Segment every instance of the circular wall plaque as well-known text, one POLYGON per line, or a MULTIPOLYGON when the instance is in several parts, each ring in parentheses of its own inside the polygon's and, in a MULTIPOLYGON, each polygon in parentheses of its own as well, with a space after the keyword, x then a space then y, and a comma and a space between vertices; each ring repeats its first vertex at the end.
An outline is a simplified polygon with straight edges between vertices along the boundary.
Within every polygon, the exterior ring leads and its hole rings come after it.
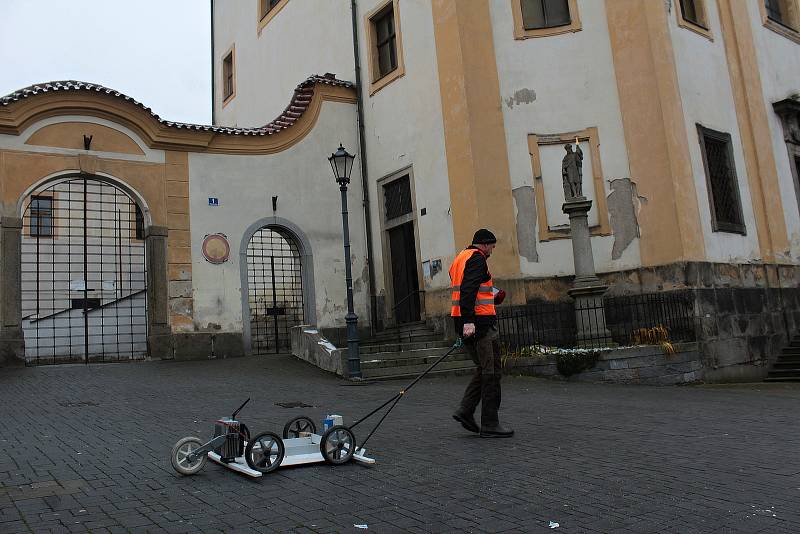
POLYGON ((204 239, 202 246, 202 251, 203 255, 207 261, 213 264, 220 264, 225 262, 228 260, 230 252, 230 247, 226 235, 217 233, 219 234, 215 234, 207 235, 204 239))

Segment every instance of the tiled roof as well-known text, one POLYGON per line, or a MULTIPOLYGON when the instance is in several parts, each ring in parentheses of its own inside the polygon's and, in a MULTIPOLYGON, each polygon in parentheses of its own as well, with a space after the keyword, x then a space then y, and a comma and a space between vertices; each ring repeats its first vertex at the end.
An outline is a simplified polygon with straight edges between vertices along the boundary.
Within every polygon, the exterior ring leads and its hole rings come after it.
POLYGON ((183 123, 164 120, 150 108, 130 97, 119 92, 101 85, 72 80, 51 82, 33 85, 14 92, 0 98, 0 106, 7 106, 14 103, 39 94, 56 91, 83 91, 101 93, 125 100, 147 112, 161 124, 174 128, 217 133, 231 135, 261 136, 274 134, 291 126, 299 119, 308 107, 312 99, 315 85, 320 84, 353 88, 355 86, 350 82, 337 79, 334 74, 325 74, 324 76, 314 75, 299 84, 295 89, 290 103, 284 111, 275 119, 264 126, 255 128, 239 128, 183 123))

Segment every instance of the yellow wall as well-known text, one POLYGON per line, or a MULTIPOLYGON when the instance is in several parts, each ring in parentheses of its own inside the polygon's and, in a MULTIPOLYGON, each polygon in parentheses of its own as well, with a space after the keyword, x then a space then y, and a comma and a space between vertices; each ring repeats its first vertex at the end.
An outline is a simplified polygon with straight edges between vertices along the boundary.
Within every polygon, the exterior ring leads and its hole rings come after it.
POLYGON ((441 94, 455 248, 468 246, 476 229, 484 227, 494 232, 499 240, 492 259, 491 268, 495 276, 510 277, 519 276, 519 266, 515 214, 511 190, 508 159, 490 12, 488 0, 433 0, 434 29, 441 94))
POLYGON ((789 256, 789 244, 781 196, 776 163, 772 147, 772 139, 765 102, 747 6, 739 0, 718 0, 720 19, 734 98, 737 120, 742 141, 761 257, 765 261, 774 261, 777 256, 789 256))
POLYGON ((635 0, 606 0, 606 10, 631 175, 638 187, 638 194, 653 200, 639 213, 641 259, 643 267, 705 258, 705 249, 682 106, 664 2, 635 0))

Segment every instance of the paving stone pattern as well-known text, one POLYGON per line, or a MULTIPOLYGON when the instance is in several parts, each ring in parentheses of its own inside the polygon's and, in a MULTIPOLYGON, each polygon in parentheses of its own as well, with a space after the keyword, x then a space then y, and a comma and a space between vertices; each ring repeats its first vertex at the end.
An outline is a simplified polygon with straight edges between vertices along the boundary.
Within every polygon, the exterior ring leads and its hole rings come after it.
POLYGON ((367 446, 379 463, 371 468, 352 463, 341 466, 317 465, 282 469, 254 481, 209 462, 199 475, 181 478, 172 469, 167 458, 174 442, 185 435, 211 436, 214 418, 228 414, 247 396, 254 398, 240 415, 253 431, 280 430, 289 418, 304 413, 319 421, 325 413, 342 413, 349 422, 377 406, 404 385, 404 381, 352 385, 287 356, 208 361, 78 365, 0 370, 0 533, 17 532, 399 532, 680 532, 800 533, 800 388, 795 384, 713 387, 656 387, 561 383, 526 377, 505 377, 502 418, 517 427, 515 439, 483 440, 466 433, 449 416, 467 381, 467 376, 424 379, 399 404, 367 446), (282 408, 275 403, 300 401, 314 408, 282 408))

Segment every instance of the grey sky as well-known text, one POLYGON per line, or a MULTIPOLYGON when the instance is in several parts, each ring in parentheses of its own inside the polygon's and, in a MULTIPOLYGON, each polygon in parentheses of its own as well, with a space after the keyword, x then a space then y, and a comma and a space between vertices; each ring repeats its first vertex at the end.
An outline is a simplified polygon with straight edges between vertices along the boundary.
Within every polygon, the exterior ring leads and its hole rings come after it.
POLYGON ((210 60, 210 0, 0 0, 0 96, 26 86, 47 81, 71 79, 102 84, 130 96, 151 108, 163 118, 176 121, 210 124, 211 117, 210 60))

